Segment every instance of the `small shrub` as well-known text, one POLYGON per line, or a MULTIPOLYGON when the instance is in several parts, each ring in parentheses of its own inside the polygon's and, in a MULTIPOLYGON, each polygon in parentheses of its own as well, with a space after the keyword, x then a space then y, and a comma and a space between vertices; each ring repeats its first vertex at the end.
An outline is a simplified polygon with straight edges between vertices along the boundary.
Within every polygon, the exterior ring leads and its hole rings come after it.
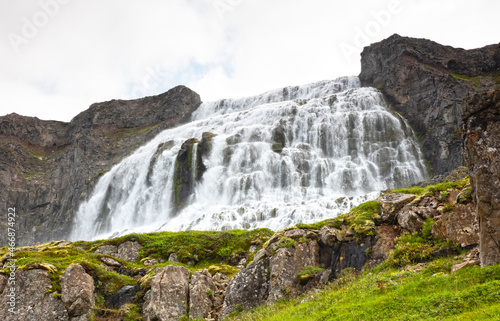
POLYGON ((431 235, 432 228, 435 222, 434 221, 432 218, 429 218, 425 220, 422 228, 422 237, 426 239, 428 239, 432 236, 431 235))

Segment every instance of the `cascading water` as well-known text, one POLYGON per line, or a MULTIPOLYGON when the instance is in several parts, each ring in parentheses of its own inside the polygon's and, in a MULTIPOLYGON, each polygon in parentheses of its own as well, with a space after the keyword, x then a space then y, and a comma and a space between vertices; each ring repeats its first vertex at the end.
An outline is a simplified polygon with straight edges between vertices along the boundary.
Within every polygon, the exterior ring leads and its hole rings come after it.
POLYGON ((332 217, 348 211, 355 205, 378 196, 378 191, 410 185, 424 179, 427 174, 419 147, 411 130, 400 116, 389 111, 380 93, 374 88, 359 88, 359 80, 355 77, 345 77, 332 81, 325 81, 298 87, 289 87, 249 98, 203 103, 194 114, 192 123, 165 131, 117 165, 100 179, 88 201, 81 205, 76 216, 72 239, 85 239, 102 238, 124 233, 163 230, 213 230, 266 227, 277 230, 302 222, 309 223, 332 217))

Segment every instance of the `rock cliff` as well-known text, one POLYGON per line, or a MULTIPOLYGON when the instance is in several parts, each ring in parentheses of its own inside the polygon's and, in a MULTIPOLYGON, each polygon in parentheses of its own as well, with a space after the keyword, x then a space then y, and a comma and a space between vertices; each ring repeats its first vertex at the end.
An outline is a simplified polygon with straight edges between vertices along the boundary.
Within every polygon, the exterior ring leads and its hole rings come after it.
MULTIPOLYGON (((17 216, 16 225, 18 233, 17 240, 19 245, 30 244, 67 237, 79 204, 85 199, 92 190, 98 178, 125 157, 164 129, 175 126, 189 119, 191 114, 201 103, 199 95, 184 86, 178 86, 161 95, 129 101, 116 100, 91 105, 89 109, 79 114, 69 123, 40 120, 36 118, 10 114, 0 118, 0 208, 15 208, 17 216)), ((6 244, 6 232, 0 235, 0 244, 6 244)), ((3 231, 6 221, 0 223, 3 231)))
POLYGON ((479 229, 481 266, 500 262, 500 89, 494 91, 478 94, 466 100, 464 107, 463 122, 463 135, 465 158, 469 166, 473 198, 475 203, 477 215, 480 225, 479 229))
POLYGON ((467 50, 441 45, 430 40, 409 38, 395 35, 364 48, 361 57, 361 72, 359 76, 363 85, 380 89, 396 111, 400 113, 408 120, 421 142, 424 153, 434 174, 447 173, 464 164, 460 133, 462 118, 463 99, 474 94, 497 86, 500 82, 500 44, 487 46, 479 49, 467 50))

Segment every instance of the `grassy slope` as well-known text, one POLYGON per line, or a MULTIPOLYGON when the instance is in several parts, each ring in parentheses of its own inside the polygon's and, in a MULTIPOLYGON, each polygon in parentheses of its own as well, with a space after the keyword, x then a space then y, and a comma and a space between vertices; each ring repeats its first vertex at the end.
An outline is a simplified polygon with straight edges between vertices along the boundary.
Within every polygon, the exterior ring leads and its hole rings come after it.
POLYGON ((460 262, 453 258, 441 258, 428 263, 424 269, 417 271, 378 267, 365 271, 361 276, 349 272, 318 293, 305 295, 299 298, 282 300, 270 306, 264 306, 232 316, 229 320, 267 320, 271 321, 318 320, 500 320, 500 266, 496 265, 485 268, 475 267, 460 270, 454 274, 450 274, 451 265, 460 262))

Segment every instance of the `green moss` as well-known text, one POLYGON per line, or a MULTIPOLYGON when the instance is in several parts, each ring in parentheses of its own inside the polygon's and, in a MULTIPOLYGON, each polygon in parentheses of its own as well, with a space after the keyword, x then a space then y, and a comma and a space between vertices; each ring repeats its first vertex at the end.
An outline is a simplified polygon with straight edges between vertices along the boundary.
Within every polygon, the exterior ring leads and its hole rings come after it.
POLYGON ((296 244, 296 241, 293 239, 287 237, 283 237, 279 240, 278 244, 278 248, 295 248, 296 244))
POLYGON ((443 242, 442 240, 435 238, 430 235, 430 228, 432 228, 431 221, 426 221, 425 231, 420 235, 417 233, 410 234, 406 233, 395 239, 396 244, 394 249, 390 251, 387 260, 381 265, 385 267, 405 267, 405 266, 422 262, 431 261, 434 257, 434 253, 439 250, 452 247, 458 251, 459 247, 451 242, 443 242))
POLYGON ((149 133, 157 127, 160 125, 158 124, 153 124, 155 125, 137 127, 133 128, 121 128, 116 130, 112 135, 113 138, 117 140, 121 140, 127 138, 137 135, 145 135, 149 133))
POLYGON ((435 185, 430 185, 426 187, 415 187, 396 189, 390 191, 393 193, 401 193, 418 195, 431 194, 435 194, 441 192, 445 192, 449 189, 461 189, 470 184, 469 177, 470 176, 466 176, 466 177, 460 180, 455 181, 451 181, 439 183, 435 185))
POLYGON ((314 224, 297 224, 296 227, 303 229, 320 229, 325 226, 330 226, 339 229, 344 224, 354 231, 359 235, 375 235, 375 222, 380 216, 380 203, 376 201, 369 201, 359 205, 346 214, 344 214, 332 219, 328 219, 314 224))
POLYGON ((445 204, 443 207, 443 211, 445 212, 452 211, 453 209, 453 205, 449 203, 445 204))
POLYGON ((451 74, 454 78, 462 80, 467 82, 471 84, 472 86, 477 87, 482 87, 484 79, 484 77, 482 76, 470 77, 468 76, 451 73, 451 74))
POLYGON ((429 218, 425 220, 422 229, 422 237, 425 239, 429 239, 431 238, 431 234, 432 228, 435 222, 434 222, 433 218, 429 218))

